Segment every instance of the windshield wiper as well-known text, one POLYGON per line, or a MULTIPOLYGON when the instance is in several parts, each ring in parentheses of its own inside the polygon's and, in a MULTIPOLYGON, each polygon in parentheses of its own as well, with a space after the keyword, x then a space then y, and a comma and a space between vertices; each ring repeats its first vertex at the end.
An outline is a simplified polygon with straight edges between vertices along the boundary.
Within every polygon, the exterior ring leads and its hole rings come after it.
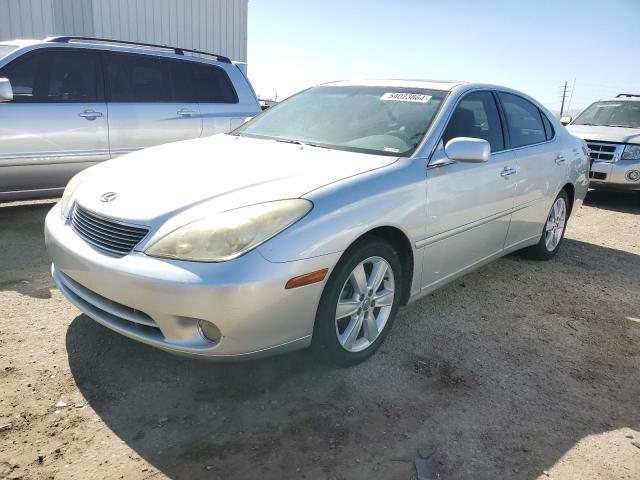
POLYGON ((275 141, 283 143, 297 144, 303 146, 307 146, 319 148, 329 148, 325 146, 317 144, 304 142, 296 140, 288 139, 274 139, 275 141))
POLYGON ((639 127, 635 127, 627 125, 611 124, 613 125, 608 125, 606 126, 613 127, 630 128, 637 128, 639 127))

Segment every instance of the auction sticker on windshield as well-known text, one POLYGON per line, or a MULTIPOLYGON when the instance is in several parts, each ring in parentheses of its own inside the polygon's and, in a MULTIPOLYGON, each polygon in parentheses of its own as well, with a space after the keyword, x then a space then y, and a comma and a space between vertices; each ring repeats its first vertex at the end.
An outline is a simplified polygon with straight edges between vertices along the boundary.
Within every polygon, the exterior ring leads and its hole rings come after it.
POLYGON ((386 101, 397 101, 408 102, 427 103, 432 97, 432 96, 424 94, 407 93, 395 92, 386 92, 381 98, 381 100, 386 101))

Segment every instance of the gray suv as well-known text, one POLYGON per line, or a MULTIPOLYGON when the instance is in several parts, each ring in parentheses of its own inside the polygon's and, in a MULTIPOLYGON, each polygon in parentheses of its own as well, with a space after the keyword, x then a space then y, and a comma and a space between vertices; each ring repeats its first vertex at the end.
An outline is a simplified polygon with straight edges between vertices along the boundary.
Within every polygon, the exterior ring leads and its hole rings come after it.
POLYGON ((628 94, 620 94, 615 98, 597 101, 581 112, 575 120, 571 121, 571 117, 563 117, 563 123, 568 123, 567 128, 574 135, 587 141, 593 163, 590 172, 590 187, 594 188, 633 191, 640 192, 640 95, 628 94))
POLYGON ((260 112, 260 105, 251 86, 241 69, 226 57, 197 51, 147 44, 81 37, 56 37, 38 41, 12 41, 0 43, 0 201, 42 197, 59 195, 70 178, 79 171, 98 162, 140 149, 164 143, 228 132, 260 112))

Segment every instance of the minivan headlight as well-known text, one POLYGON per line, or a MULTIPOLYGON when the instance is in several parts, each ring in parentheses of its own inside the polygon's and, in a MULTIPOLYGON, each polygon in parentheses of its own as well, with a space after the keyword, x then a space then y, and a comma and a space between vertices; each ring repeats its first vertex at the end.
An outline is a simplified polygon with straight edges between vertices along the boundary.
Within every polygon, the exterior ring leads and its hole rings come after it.
POLYGON ((640 160, 640 145, 633 145, 627 144, 629 145, 626 145, 623 151, 621 158, 624 160, 640 160))
POLYGON ((62 197, 60 201, 60 214, 63 218, 65 216, 69 203, 75 191, 81 182, 81 175, 82 174, 78 173, 69 181, 63 193, 62 197))
POLYGON ((305 216, 312 208, 312 202, 302 199, 289 199, 258 204, 227 211, 214 216, 201 219, 173 231, 149 247, 145 252, 149 256, 201 262, 222 262, 237 258, 273 237, 305 216))

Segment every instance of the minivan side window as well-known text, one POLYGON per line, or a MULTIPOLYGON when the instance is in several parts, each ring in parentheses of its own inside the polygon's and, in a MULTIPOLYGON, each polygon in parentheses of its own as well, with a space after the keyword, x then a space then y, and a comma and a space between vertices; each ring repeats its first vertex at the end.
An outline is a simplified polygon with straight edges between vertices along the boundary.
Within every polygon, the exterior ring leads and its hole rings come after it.
POLYGON ((492 152, 504 150, 504 141, 501 121, 493 94, 489 91, 480 91, 470 93, 463 98, 455 108, 448 125, 443 135, 443 141, 445 145, 450 139, 458 137, 467 137, 483 139, 489 142, 492 152))
POLYGON ((100 66, 97 55, 92 52, 75 49, 59 50, 45 49, 24 56, 8 65, 0 74, 10 80, 14 93, 13 103, 76 103, 87 102, 91 103, 101 100, 102 94, 98 80, 100 76, 100 66))
POLYGON ((105 59, 106 76, 109 87, 109 97, 111 102, 120 103, 163 103, 171 101, 171 87, 168 70, 165 64, 156 57, 144 55, 122 54, 106 54, 105 59))
POLYGON ((515 148, 543 142, 547 140, 547 137, 543 123, 542 114, 536 106, 527 100, 517 95, 503 92, 498 93, 505 113, 508 129, 511 147, 515 148))
POLYGON ((213 65, 209 65, 201 63, 191 62, 194 78, 194 85, 196 96, 196 101, 200 103, 238 103, 238 99, 237 94, 230 80, 225 71, 221 68, 213 65))

